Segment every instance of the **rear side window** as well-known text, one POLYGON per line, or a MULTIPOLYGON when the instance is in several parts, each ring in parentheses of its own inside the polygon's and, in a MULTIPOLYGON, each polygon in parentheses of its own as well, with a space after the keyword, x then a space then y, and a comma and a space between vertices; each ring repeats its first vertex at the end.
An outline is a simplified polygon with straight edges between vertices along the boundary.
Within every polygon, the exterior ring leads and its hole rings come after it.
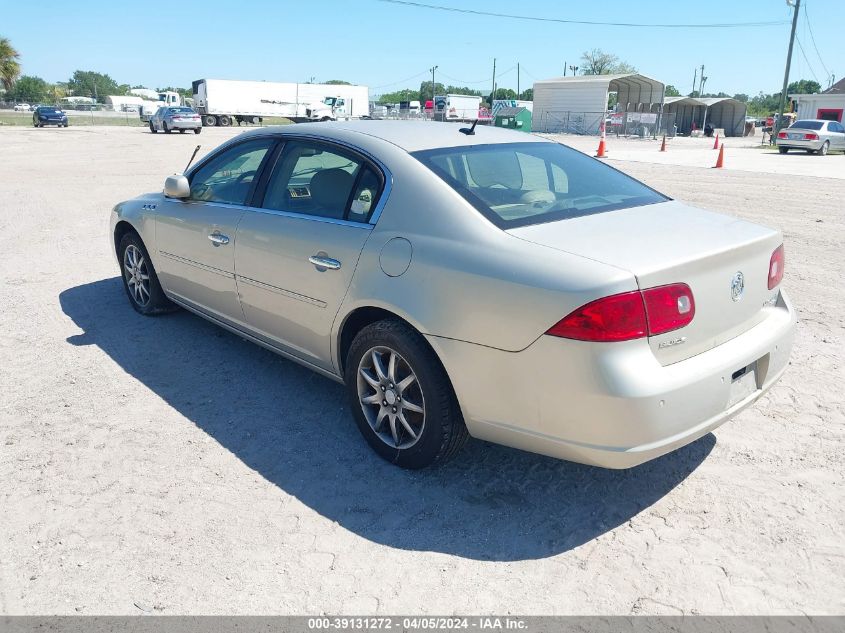
POLYGON ((815 130, 821 130, 823 125, 823 121, 805 120, 799 120, 789 127, 797 128, 815 130))
POLYGON ((338 147, 303 140, 287 142, 269 179, 262 204, 264 208, 329 219, 367 222, 372 214, 381 189, 381 176, 364 158, 338 147))
POLYGON ((437 149, 418 152, 412 154, 456 190, 494 224, 505 229, 662 202, 669 199, 634 179, 573 149, 554 143, 514 143, 437 149))

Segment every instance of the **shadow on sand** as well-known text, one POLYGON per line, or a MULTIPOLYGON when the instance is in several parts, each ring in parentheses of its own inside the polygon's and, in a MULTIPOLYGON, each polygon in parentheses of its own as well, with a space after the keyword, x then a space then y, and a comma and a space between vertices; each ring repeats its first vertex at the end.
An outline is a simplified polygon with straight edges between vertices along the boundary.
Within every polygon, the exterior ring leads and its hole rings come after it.
POLYGON ((519 560, 546 557, 574 548, 625 522, 672 490, 702 462, 716 443, 712 434, 678 451, 631 470, 611 471, 570 463, 471 440, 455 460, 443 467, 417 472, 404 471, 380 460, 362 440, 348 410, 343 387, 184 311, 162 318, 145 318, 132 311, 118 277, 70 288, 60 294, 61 308, 84 333, 68 338, 72 345, 96 345, 124 369, 267 480, 340 526, 372 541, 400 549, 441 552, 479 560, 519 560))

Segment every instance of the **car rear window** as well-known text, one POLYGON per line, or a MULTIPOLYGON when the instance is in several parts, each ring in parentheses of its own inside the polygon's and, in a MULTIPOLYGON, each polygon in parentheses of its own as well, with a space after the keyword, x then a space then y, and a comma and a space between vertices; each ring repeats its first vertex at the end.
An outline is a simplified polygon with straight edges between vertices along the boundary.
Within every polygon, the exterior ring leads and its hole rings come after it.
POLYGON ((824 124, 822 121, 808 120, 799 120, 789 127, 796 128, 816 130, 821 130, 824 124))
POLYGON ((662 202, 670 199, 611 167, 559 143, 525 143, 496 144, 436 149, 416 152, 411 154, 451 186, 493 223, 504 229, 536 224, 662 202))

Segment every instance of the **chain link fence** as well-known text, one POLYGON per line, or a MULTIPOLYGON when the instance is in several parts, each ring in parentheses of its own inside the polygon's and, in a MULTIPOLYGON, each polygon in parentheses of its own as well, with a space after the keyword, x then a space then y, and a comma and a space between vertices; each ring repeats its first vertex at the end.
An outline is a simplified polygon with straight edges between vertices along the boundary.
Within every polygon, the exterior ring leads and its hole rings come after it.
POLYGON ((655 138, 664 134, 672 138, 676 134, 675 113, 641 112, 617 112, 613 113, 597 112, 547 111, 536 114, 532 128, 538 132, 599 136, 604 128, 605 134, 628 137, 655 138))
POLYGON ((120 111, 116 111, 103 104, 88 104, 48 103, 28 104, 0 101, 0 123, 7 125, 31 125, 33 110, 39 106, 54 107, 65 112, 71 125, 103 125, 146 126, 147 124, 140 120, 138 109, 130 107, 120 111))

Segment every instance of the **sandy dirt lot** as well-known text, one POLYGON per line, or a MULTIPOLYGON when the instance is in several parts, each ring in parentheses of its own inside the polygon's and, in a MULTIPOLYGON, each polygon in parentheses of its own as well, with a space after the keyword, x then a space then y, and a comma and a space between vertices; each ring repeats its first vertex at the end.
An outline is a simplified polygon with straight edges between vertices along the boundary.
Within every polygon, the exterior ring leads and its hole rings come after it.
MULTIPOLYGON (((615 160, 611 163, 672 196, 783 229, 787 251, 786 284, 801 317, 791 367, 779 385, 754 407, 691 446, 630 471, 603 471, 471 440, 455 462, 436 470, 406 473, 377 459, 361 439, 347 410, 343 388, 185 312, 151 320, 133 313, 121 288, 108 237, 108 210, 119 200, 161 188, 165 175, 182 169, 197 141, 209 149, 235 132, 213 128, 200 135, 152 135, 136 128, 0 129, 0 610, 3 614, 274 613, 765 614, 845 612, 845 400, 842 389, 845 330, 843 180, 615 160)), ((810 161, 845 165, 841 155, 810 161)))

